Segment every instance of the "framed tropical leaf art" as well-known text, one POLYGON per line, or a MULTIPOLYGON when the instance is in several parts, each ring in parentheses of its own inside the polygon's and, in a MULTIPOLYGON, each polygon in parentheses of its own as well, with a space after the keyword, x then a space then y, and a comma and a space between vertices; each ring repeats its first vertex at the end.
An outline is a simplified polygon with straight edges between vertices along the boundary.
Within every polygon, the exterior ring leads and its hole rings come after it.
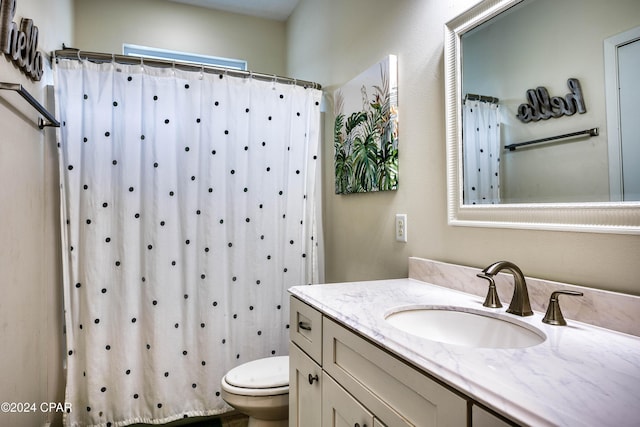
POLYGON ((397 93, 397 57, 390 54, 383 60, 370 68, 334 92, 334 110, 335 114, 334 129, 335 194, 344 194, 396 190, 398 185, 398 116, 397 93))

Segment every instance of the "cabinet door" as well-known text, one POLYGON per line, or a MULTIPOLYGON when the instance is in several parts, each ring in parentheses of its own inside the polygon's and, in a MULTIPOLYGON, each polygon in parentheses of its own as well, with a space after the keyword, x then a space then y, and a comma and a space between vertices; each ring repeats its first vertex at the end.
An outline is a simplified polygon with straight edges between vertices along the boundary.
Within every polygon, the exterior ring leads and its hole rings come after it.
POLYGON ((323 321, 323 369, 382 422, 388 426, 453 427, 467 426, 467 403, 466 399, 448 389, 426 375, 333 321, 325 317, 323 321))
POLYGON ((290 371, 289 404, 289 426, 294 427, 321 427, 322 387, 322 370, 316 363, 293 343, 290 343, 290 363, 289 367, 290 371))
POLYGON ((374 416, 325 373, 323 373, 323 390, 322 392, 323 400, 322 417, 322 427, 374 427, 374 416))

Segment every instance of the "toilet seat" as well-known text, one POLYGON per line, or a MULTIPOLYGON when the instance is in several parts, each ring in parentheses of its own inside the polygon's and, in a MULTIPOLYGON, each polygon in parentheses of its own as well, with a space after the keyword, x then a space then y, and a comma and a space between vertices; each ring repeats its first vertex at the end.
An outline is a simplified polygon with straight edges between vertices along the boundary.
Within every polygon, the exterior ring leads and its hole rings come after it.
POLYGON ((285 394, 289 392, 289 356, 276 356, 255 360, 238 366, 230 370, 223 378, 221 384, 223 389, 230 393, 248 396, 264 396, 285 394))

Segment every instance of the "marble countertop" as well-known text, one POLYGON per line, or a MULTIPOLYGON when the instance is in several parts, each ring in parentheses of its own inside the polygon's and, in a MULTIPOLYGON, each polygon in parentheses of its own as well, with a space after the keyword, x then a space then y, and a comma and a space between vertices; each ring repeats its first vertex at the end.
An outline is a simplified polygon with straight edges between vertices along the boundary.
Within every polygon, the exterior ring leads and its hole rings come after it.
POLYGON ((544 313, 534 312, 534 316, 522 317, 505 314, 508 300, 500 310, 482 307, 483 298, 412 279, 386 280, 292 287, 290 293, 419 369, 432 375, 470 397, 521 424, 535 426, 638 426, 640 422, 640 338, 566 319, 568 326, 551 326, 541 322, 544 313), (432 305, 456 307, 513 317, 518 323, 525 323, 543 332, 547 338, 543 343, 532 347, 516 349, 497 349, 471 348, 435 342, 406 333, 388 324, 383 317, 395 308, 412 305, 432 305))

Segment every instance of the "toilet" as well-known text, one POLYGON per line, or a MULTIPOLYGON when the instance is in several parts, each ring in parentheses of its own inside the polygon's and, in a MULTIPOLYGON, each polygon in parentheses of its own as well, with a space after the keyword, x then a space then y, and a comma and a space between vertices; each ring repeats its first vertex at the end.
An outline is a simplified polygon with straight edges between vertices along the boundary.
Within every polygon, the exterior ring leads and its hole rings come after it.
POLYGON ((275 356, 251 361, 231 369, 221 380, 221 396, 227 403, 238 411, 249 416, 249 427, 288 427, 289 387, 289 356, 275 356))

